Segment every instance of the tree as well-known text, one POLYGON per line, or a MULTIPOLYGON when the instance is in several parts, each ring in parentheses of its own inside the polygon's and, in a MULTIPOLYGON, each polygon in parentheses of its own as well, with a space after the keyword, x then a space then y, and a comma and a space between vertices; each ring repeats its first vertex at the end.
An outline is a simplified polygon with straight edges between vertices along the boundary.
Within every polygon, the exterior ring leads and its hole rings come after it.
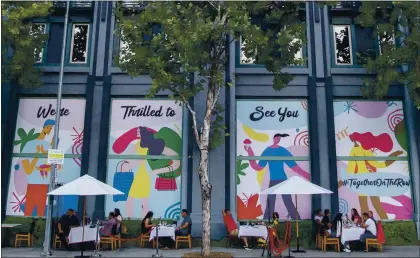
POLYGON ((362 5, 359 9, 360 13, 357 18, 361 25, 365 27, 369 27, 374 29, 374 37, 378 37, 380 45, 380 55, 375 58, 368 58, 367 63, 365 66, 370 74, 375 74, 375 77, 370 76, 365 79, 362 89, 365 96, 377 98, 382 98, 387 92, 390 85, 404 85, 406 86, 415 105, 420 109, 420 7, 420 2, 416 1, 391 1, 372 2, 364 1, 362 5))
POLYGON ((49 14, 52 3, 47 1, 41 2, 24 1, 16 2, 6 2, 2 1, 1 5, 2 11, 1 38, 2 46, 2 57, 3 61, 2 68, 2 82, 6 82, 14 80, 21 86, 27 88, 33 88, 40 85, 39 77, 41 72, 40 69, 34 66, 41 53, 48 36, 44 32, 43 27, 39 26, 30 21, 34 18, 45 17, 49 14))
POLYGON ((303 60, 296 60, 295 55, 305 41, 305 27, 299 16, 300 3, 290 2, 228 2, 222 1, 180 2, 168 1, 160 2, 139 3, 128 8, 126 4, 118 4, 116 9, 118 24, 117 34, 121 36, 122 46, 120 54, 115 60, 121 69, 133 77, 143 74, 149 74, 153 82, 148 94, 151 98, 161 91, 167 91, 176 102, 186 106, 192 118, 193 135, 200 152, 200 162, 197 170, 200 182, 202 202, 202 256, 210 256, 210 219, 212 186, 209 180, 209 151, 223 142, 225 126, 222 119, 218 114, 224 107, 217 103, 219 94, 223 87, 233 85, 223 79, 228 57, 228 46, 234 39, 238 40, 241 35, 246 36, 246 44, 243 49, 247 57, 255 60, 273 74, 274 89, 279 90, 286 86, 293 76, 282 71, 283 66, 302 64, 303 60), (199 120, 195 111, 189 101, 201 91, 206 91, 206 106, 204 116, 199 120))

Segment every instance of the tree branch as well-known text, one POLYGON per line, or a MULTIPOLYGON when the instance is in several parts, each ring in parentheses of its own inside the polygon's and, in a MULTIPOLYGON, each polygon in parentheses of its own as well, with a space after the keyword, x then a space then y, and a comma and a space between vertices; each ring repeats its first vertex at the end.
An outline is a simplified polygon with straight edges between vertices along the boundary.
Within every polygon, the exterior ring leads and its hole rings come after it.
POLYGON ((183 101, 186 106, 191 114, 192 118, 193 126, 192 125, 194 135, 197 143, 200 147, 201 149, 201 143, 200 134, 198 132, 197 122, 196 117, 196 113, 189 104, 187 100, 186 102, 184 98, 183 97, 183 101))

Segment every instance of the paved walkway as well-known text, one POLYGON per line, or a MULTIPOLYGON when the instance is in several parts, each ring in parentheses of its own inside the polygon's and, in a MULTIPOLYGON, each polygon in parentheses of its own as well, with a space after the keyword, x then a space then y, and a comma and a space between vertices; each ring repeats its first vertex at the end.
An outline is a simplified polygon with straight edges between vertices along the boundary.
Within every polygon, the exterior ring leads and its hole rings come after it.
MULTIPOLYGON (((384 253, 376 252, 371 252, 367 253, 361 252, 344 253, 328 252, 325 253, 317 250, 309 250, 305 253, 292 254, 292 256, 299 257, 349 257, 353 258, 360 257, 399 257, 403 258, 408 257, 420 257, 420 246, 400 246, 398 247, 384 246, 384 253)), ((101 251, 102 257, 152 257, 156 250, 150 249, 129 248, 115 251, 101 251)), ((39 257, 42 250, 41 248, 2 248, 1 257, 39 257)), ((211 251, 218 252, 228 252, 233 253, 234 257, 261 257, 261 250, 248 251, 241 249, 231 249, 214 247, 211 251)), ((181 257, 186 252, 199 252, 201 248, 192 248, 194 249, 166 250, 159 251, 163 257, 181 257)), ((80 252, 57 251, 53 250, 53 257, 73 257, 80 254, 80 252)), ((90 252, 85 252, 85 255, 90 255, 94 252, 88 251, 90 252)), ((283 256, 287 256, 287 251, 283 252, 283 256)))

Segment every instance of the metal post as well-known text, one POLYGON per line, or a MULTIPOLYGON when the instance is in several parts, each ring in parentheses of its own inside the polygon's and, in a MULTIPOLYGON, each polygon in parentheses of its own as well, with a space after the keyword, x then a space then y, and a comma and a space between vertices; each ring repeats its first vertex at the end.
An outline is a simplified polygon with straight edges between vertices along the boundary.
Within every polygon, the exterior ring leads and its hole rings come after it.
MULTIPOLYGON (((64 28, 62 48, 60 68, 58 90, 57 95, 56 112, 55 116, 54 139, 53 149, 57 149, 58 147, 59 132, 60 116, 61 103, 62 93, 63 75, 64 71, 64 64, 66 48, 68 20, 70 1, 68 0, 66 2, 66 10, 65 15, 64 28)), ((53 204, 52 197, 48 195, 47 198, 48 202, 44 242, 43 251, 40 256, 51 256, 50 246, 51 234, 52 207, 53 204)), ((56 168, 56 164, 53 164, 51 172, 49 186, 49 192, 55 188, 56 168)))

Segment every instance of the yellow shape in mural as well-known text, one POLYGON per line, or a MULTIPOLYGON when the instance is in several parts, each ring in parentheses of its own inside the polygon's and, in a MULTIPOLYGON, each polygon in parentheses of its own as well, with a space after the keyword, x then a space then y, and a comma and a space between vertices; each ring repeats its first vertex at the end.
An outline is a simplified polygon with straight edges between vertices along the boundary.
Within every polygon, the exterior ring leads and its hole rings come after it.
POLYGON ((257 178, 260 188, 262 185, 263 181, 266 170, 265 167, 263 170, 257 171, 257 178))
MULTIPOLYGON (((142 160, 139 166, 131 187, 129 193, 129 197, 136 198, 148 198, 150 194, 151 190, 151 182, 149 174, 147 173, 146 160, 142 160)), ((140 144, 136 144, 136 149, 138 154, 141 155, 147 155, 148 148, 144 148, 140 147, 140 144)))
POLYGON ((263 133, 258 133, 253 129, 245 125, 243 125, 243 128, 246 134, 252 139, 256 141, 263 142, 267 142, 269 140, 269 136, 267 134, 263 133))

